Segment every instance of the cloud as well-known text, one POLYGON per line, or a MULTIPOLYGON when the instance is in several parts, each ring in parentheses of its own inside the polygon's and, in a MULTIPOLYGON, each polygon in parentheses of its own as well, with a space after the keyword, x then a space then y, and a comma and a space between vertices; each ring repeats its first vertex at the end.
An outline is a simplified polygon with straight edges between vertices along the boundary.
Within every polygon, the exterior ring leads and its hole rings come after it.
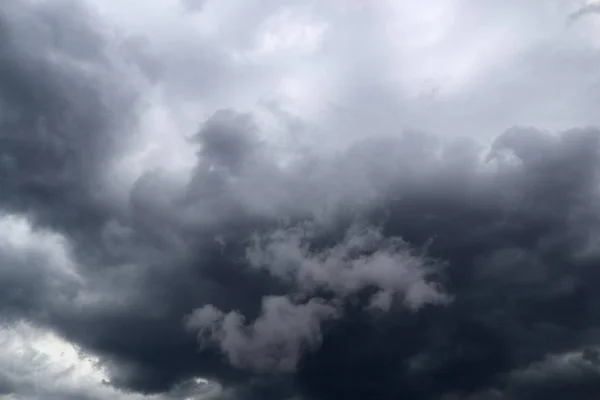
POLYGON ((200 11, 187 11, 179 0, 140 2, 47 0, 42 2, 7 0, 0 17, 0 132, 0 338, 0 392, 18 398, 108 398, 333 399, 374 398, 449 399, 596 398, 597 290, 600 136, 597 115, 596 21, 563 25, 574 5, 569 1, 483 3, 426 1, 412 7, 391 2, 254 2, 206 1, 200 11))
POLYGON ((381 233, 371 228, 364 229, 356 228, 350 230, 340 244, 320 252, 311 251, 308 246, 310 234, 304 227, 275 232, 263 239, 257 239, 249 251, 250 264, 257 268, 263 268, 283 280, 290 280, 298 286, 300 293, 318 292, 319 289, 328 290, 343 298, 372 286, 380 291, 377 299, 381 301, 387 296, 400 295, 409 308, 417 309, 427 303, 443 303, 450 300, 441 290, 426 280, 427 274, 436 272, 434 265, 427 265, 428 261, 410 253, 405 244, 398 238, 383 238, 381 233))
POLYGON ((183 0, 182 2, 185 8, 190 11, 195 12, 199 12, 203 10, 204 4, 207 0, 183 0))
POLYGON ((2 284, 2 295, 3 310, 5 315, 15 314, 20 315, 43 313, 53 307, 58 307, 72 300, 83 283, 74 263, 67 238, 54 232, 41 230, 35 231, 25 217, 20 217, 13 215, 2 215, 0 219, 0 262, 3 279, 2 284))
POLYGON ((260 372, 288 372, 294 370, 304 348, 313 349, 319 344, 321 335, 320 326, 322 322, 336 317, 336 309, 313 299, 304 304, 293 304, 287 297, 266 297, 263 301, 260 316, 249 326, 244 326, 244 317, 235 311, 225 315, 210 305, 194 311, 187 322, 191 329, 198 330, 203 347, 215 341, 226 355, 233 366, 260 372))
POLYGON ((95 398, 108 398, 112 396, 124 399, 140 399, 144 397, 139 395, 121 395, 108 386, 101 384, 106 377, 104 372, 93 357, 85 356, 75 347, 53 334, 26 323, 21 322, 11 326, 2 326, 1 338, 3 351, 0 359, 2 373, 0 379, 9 385, 9 393, 14 392, 17 399, 54 398, 90 399, 95 398))
POLYGON ((199 379, 183 382, 169 393, 159 395, 147 396, 141 394, 120 392, 109 385, 106 371, 97 358, 86 353, 75 345, 66 341, 52 332, 25 322, 20 322, 15 324, 1 326, 0 338, 3 350, 0 359, 1 370, 0 377, 4 390, 2 394, 12 393, 7 399, 25 400, 34 399, 71 399, 75 400, 100 399, 141 400, 165 400, 189 398, 198 399, 213 399, 220 391, 219 387, 199 379))
POLYGON ((593 398, 598 391, 596 377, 598 373, 597 350, 592 348, 559 354, 553 354, 520 370, 513 371, 509 376, 507 394, 508 398, 512 399, 537 398, 560 399, 575 396, 582 399, 593 398))
POLYGON ((306 237, 309 233, 302 228, 283 232, 275 232, 266 237, 266 246, 255 242, 249 249, 248 256, 250 265, 255 268, 264 268, 279 279, 290 281, 297 289, 296 296, 311 298, 306 302, 298 302, 284 296, 265 297, 262 302, 260 315, 250 326, 244 327, 244 317, 234 310, 226 315, 215 307, 208 305, 194 311, 188 320, 188 326, 199 333, 199 337, 202 347, 215 341, 235 367, 263 372, 293 372, 304 350, 314 350, 321 342, 321 325, 327 321, 340 318, 343 313, 343 304, 352 296, 372 287, 377 291, 368 299, 368 307, 382 311, 389 311, 395 296, 399 295, 410 309, 417 309, 426 304, 446 303, 451 299, 437 287, 425 280, 425 275, 429 272, 425 261, 410 254, 402 242, 395 238, 390 238, 388 243, 384 243, 380 233, 372 230, 349 232, 340 244, 313 255, 303 242, 301 235, 306 237), (327 302, 315 296, 320 290, 333 293, 327 302))
POLYGON ((582 6, 577 10, 569 15, 569 20, 571 21, 575 21, 584 17, 600 12, 600 4, 593 2, 588 3, 582 6))
POLYGON ((115 59, 113 44, 106 42, 97 23, 82 6, 69 1, 45 2, 38 5, 9 1, 2 15, 2 24, 5 33, 0 49, 2 64, 0 75, 2 111, 0 144, 2 164, 0 178, 7 194, 3 200, 4 207, 15 212, 29 212, 42 223, 64 228, 89 232, 88 226, 101 225, 106 218, 107 200, 100 191, 103 184, 101 177, 108 162, 118 151, 124 131, 128 126, 128 119, 136 104, 135 76, 115 59), (120 81, 125 75, 132 78, 130 83, 120 81), (76 18, 64 18, 68 9, 76 18))

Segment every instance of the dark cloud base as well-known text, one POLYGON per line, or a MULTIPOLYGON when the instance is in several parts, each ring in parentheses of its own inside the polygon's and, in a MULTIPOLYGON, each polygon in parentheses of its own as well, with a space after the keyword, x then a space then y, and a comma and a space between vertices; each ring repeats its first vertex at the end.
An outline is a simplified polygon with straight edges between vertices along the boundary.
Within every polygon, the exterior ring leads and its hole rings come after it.
MULTIPOLYGON (((251 116, 221 110, 204 124, 198 135, 198 165, 190 182, 179 187, 157 172, 140 177, 127 204, 105 204, 95 195, 105 167, 119 151, 118 132, 126 131, 136 110, 136 93, 125 93, 112 81, 120 74, 106 52, 99 33, 90 32, 85 11, 69 11, 78 17, 65 18, 60 7, 72 7, 72 1, 33 6, 8 0, 0 25, 7 35, 0 39, 0 210, 27 214, 37 226, 52 228, 71 240, 81 274, 90 286, 64 281, 57 287, 35 269, 45 261, 32 257, 25 265, 0 250, 0 262, 13 268, 0 268, 0 312, 3 318, 22 318, 50 327, 100 357, 112 372, 112 384, 124 390, 151 393, 164 392, 185 380, 198 375, 221 382, 235 398, 376 399, 597 399, 600 368, 592 355, 564 365, 551 357, 598 347, 600 232, 598 185, 600 130, 585 127, 553 135, 533 128, 513 128, 496 138, 486 162, 479 160, 480 149, 469 141, 448 143, 429 134, 403 133, 394 138, 374 138, 358 143, 340 156, 302 160, 286 169, 277 165, 267 145, 261 142, 251 116), (383 284, 368 274, 352 282, 363 286, 343 297, 334 276, 313 292, 299 286, 306 284, 251 265, 246 255, 253 235, 263 236, 309 223, 318 232, 303 239, 309 254, 323 255, 343 242, 350 229, 358 225, 378 228, 384 241, 400 237, 408 247, 444 265, 425 279, 436 282, 452 301, 436 304, 425 302, 411 311, 398 290, 388 310, 377 312, 365 308, 383 284), (294 370, 259 373, 232 364, 224 352, 224 342, 203 346, 183 322, 197 309, 210 304, 225 314, 236 310, 250 324, 265 315, 261 304, 266 296, 287 296, 295 306, 315 297, 334 305, 340 316, 318 320, 316 347, 301 352, 294 370), (90 287, 115 301, 78 305, 76 299, 90 287), (95 76, 73 66, 79 62, 97 65, 95 76), (49 52, 60 53, 72 63, 57 65, 49 52), (56 300, 59 295, 71 298, 71 306, 56 300), (67 36, 74 31, 79 39, 73 43, 67 36), (109 230, 116 223, 123 232, 109 230)), ((350 258, 368 260, 381 249, 360 250, 350 258)), ((258 346, 252 349, 254 357, 267 357, 258 346)), ((0 392, 15 390, 0 381, 0 392)))

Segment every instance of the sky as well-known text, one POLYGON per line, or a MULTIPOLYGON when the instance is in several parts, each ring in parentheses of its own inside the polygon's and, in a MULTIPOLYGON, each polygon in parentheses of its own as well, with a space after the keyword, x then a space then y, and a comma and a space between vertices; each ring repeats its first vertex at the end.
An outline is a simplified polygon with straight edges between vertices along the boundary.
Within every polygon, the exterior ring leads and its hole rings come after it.
POLYGON ((578 0, 401 0, 3 0, 0 9, 0 399, 5 400, 388 400, 597 400, 600 396, 600 120, 600 2, 578 0))

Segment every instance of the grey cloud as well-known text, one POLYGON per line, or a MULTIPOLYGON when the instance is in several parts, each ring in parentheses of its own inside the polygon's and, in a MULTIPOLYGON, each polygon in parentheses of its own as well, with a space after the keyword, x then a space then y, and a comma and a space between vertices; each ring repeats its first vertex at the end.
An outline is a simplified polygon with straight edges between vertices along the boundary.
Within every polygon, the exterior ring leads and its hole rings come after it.
POLYGON ((505 397, 509 399, 545 398, 550 399, 564 399, 574 395, 579 399, 591 399, 596 397, 599 390, 597 382, 599 373, 596 350, 592 349, 587 349, 582 351, 575 351, 563 354, 553 354, 521 370, 514 371, 510 374, 508 386, 505 392, 505 397))
POLYGON ((96 23, 80 4, 68 1, 54 1, 31 5, 10 0, 3 9, 2 22, 5 34, 0 49, 0 101, 3 105, 0 140, 0 179, 6 194, 2 199, 3 206, 17 212, 34 211, 33 216, 45 224, 52 224, 59 229, 68 225, 87 231, 89 226, 100 225, 106 217, 102 196, 98 193, 102 186, 101 175, 109 159, 119 148, 124 129, 129 128, 130 118, 136 104, 135 88, 119 81, 126 71, 113 62, 110 47, 105 41, 96 23), (67 10, 72 17, 65 17, 67 10))
MULTIPOLYGON (((594 185, 597 180, 597 131, 590 128, 552 135, 531 129, 514 128, 497 138, 487 164, 480 164, 469 146, 455 146, 411 132, 398 139, 389 138, 364 141, 341 156, 312 163, 314 173, 300 180, 304 165, 283 167, 268 158, 245 159, 250 147, 243 144, 212 147, 210 155, 200 152, 198 167, 188 185, 170 187, 168 175, 140 181, 131 203, 140 219, 117 236, 132 229, 143 250, 148 244, 159 256, 134 270, 135 280, 127 280, 129 305, 65 314, 53 323, 75 340, 112 361, 115 385, 147 390, 165 390, 165 386, 192 374, 204 375, 237 386, 249 380, 253 371, 296 367, 294 384, 272 386, 284 393, 297 385, 308 396, 366 395, 370 393, 410 393, 417 398, 430 398, 450 392, 471 393, 500 380, 503 373, 543 356, 548 351, 563 351, 578 343, 573 333, 584 320, 567 310, 582 304, 594 304, 585 286, 593 270, 585 267, 595 257, 578 251, 583 239, 594 232, 594 185), (387 309, 386 291, 404 295, 421 287, 423 260, 406 251, 405 244, 447 264, 438 274, 454 301, 441 308, 424 307, 412 315, 392 302, 388 315, 373 314, 369 306, 381 304, 387 309), (358 304, 335 305, 336 318, 322 317, 301 298, 320 288, 344 294, 370 285, 386 289, 379 297, 358 295, 358 304), (260 200, 285 189, 300 194, 311 188, 312 202, 287 204, 286 197, 275 199, 280 211, 261 213, 241 194, 253 192, 260 200), (348 181, 349 186, 340 186, 327 218, 310 210, 333 190, 327 183, 346 179, 349 169, 377 179, 348 181), (191 320, 211 334, 200 351, 193 335, 187 335, 181 319, 197 308, 191 320), (378 256, 409 262, 417 275, 403 281, 403 270, 377 263, 378 256), (267 296, 276 296, 295 317, 292 322, 262 304, 267 296), (322 344, 305 353, 300 352, 303 341, 318 333, 322 344), (260 181, 256 177, 257 166, 278 179, 260 181), (315 232, 295 223, 303 219, 314 220, 315 232), (365 231, 347 231, 358 222, 373 224, 365 231), (280 358, 269 358, 273 346, 285 348, 280 358), (348 351, 357 341, 373 352, 348 351), (519 320, 523 312, 538 316, 530 324, 519 320), (359 269, 352 261, 354 254, 370 268, 359 269), (561 269, 562 262, 577 263, 578 269, 561 269), (212 215, 209 220, 196 218, 199 210, 212 215), (565 307, 565 314, 548 313, 559 305, 565 307), (237 167, 214 171, 213 163, 237 167), (408 359, 421 360, 410 369, 404 365, 408 359), (350 270, 336 269, 347 257, 350 270), (334 369, 325 383, 322 368, 334 369), (236 365, 251 369, 250 373, 237 371, 236 365), (361 201, 344 193, 366 196, 361 201), (366 375, 373 383, 362 387, 366 375), (219 207, 205 209, 207 201, 219 207), (330 268, 338 272, 320 276, 330 268), (290 290, 300 298, 286 297, 290 290), (264 267, 271 277, 260 274, 264 267)), ((232 131, 223 139, 234 140, 240 136, 236 114, 226 113, 232 120, 219 126, 232 131)), ((271 377, 259 378, 260 383, 237 389, 261 394, 271 377)))
MULTIPOLYGON (((188 186, 170 186, 167 175, 141 179, 130 203, 138 217, 126 228, 114 226, 110 231, 121 237, 157 252, 158 257, 140 258, 136 252, 124 254, 141 263, 127 282, 126 303, 59 312, 51 323, 76 341, 98 353, 113 366, 113 384, 143 390, 161 390, 191 374, 203 375, 237 386, 253 375, 230 368, 231 360, 252 370, 296 366, 294 381, 309 398, 316 391, 321 396, 379 393, 412 393, 415 398, 429 398, 458 390, 468 393, 492 384, 505 372, 542 356, 548 351, 562 351, 577 343, 571 332, 584 322, 567 310, 580 304, 594 304, 585 287, 591 258, 571 258, 582 238, 595 232, 593 213, 597 164, 597 131, 590 129, 551 135, 531 129, 512 129, 497 139, 487 165, 481 165, 469 146, 448 146, 436 138, 408 132, 402 139, 374 139, 362 142, 339 157, 315 159, 311 175, 303 174, 305 164, 283 168, 267 157, 246 159, 251 152, 235 113, 224 113, 216 119, 231 118, 217 127, 230 130, 222 143, 201 142, 199 164, 188 186), (364 306, 387 303, 385 297, 360 298, 357 305, 334 306, 337 318, 323 317, 301 299, 285 298, 290 289, 310 294, 317 287, 344 293, 373 285, 403 295, 421 286, 422 258, 408 255, 404 242, 448 264, 439 274, 454 301, 443 308, 424 307, 412 316, 393 303, 388 316, 375 314, 364 306), (198 351, 194 335, 187 335, 181 319, 195 309, 200 309, 191 319, 210 333, 208 343, 215 343, 198 351), (414 263, 416 275, 405 281, 401 270, 377 262, 378 256, 414 263), (269 194, 289 190, 292 198, 276 198, 277 214, 252 207, 269 194), (293 322, 262 304, 264 297, 273 296, 287 306, 293 322), (369 268, 336 269, 339 262, 356 254, 369 268), (329 194, 335 195, 328 218, 311 211, 329 194), (348 236, 348 229, 361 220, 382 228, 348 236), (300 354, 301 343, 314 335, 322 338, 321 346, 300 354), (248 246, 262 257, 252 258, 272 275, 270 279, 246 259, 248 246), (292 229, 298 220, 311 219, 322 231, 292 229), (373 350, 371 355, 345 347, 357 342, 373 350), (282 358, 268 358, 272 346, 284 346, 282 358), (366 179, 353 181, 346 177, 349 171, 360 171, 366 179), (531 324, 518 320, 523 312, 538 315, 531 324), (309 191, 313 200, 295 204, 296 197, 309 191), (279 178, 267 181, 258 180, 260 170, 279 178), (320 367, 336 370, 325 383, 320 367), (188 218, 200 211, 210 214, 211 219, 188 218), (292 272, 291 281, 278 282, 285 274, 286 265, 292 272), (562 262, 578 263, 578 269, 561 269, 562 262), (567 314, 547 314, 559 304, 567 314), (423 360, 406 370, 405 359, 423 360), (205 208, 218 192, 217 208, 205 208), (318 279, 329 266, 336 272, 318 279), (404 337, 392 345, 385 337, 404 337), (375 383, 362 387, 365 375, 375 383), (456 375, 453 370, 467 370, 465 377, 456 375), (202 320, 212 308, 214 319, 202 320), (260 240, 253 245, 252 236, 258 231, 260 240), (257 200, 240 195, 253 192, 257 200), (342 180, 347 186, 327 185, 342 180), (337 363, 342 352, 349 357, 337 363), (401 376, 400 382, 385 380, 401 376), (382 372, 373 376, 369 368, 382 372), (230 357, 223 361, 221 350, 230 357), (226 167, 215 172, 214 165, 226 167)), ((127 271, 121 268, 111 289, 114 293, 127 271)), ((265 377, 251 391, 264 390, 265 377)))
MULTIPOLYGON (((126 391, 175 397, 186 394, 199 375, 224 386, 223 397, 328 399, 403 398, 430 400, 448 398, 573 398, 598 395, 593 357, 577 355, 584 348, 597 348, 598 278, 598 184, 600 131, 590 127, 550 133, 538 128, 514 127, 494 140, 490 153, 473 141, 402 129, 401 116, 410 113, 409 104, 396 113, 397 98, 363 68, 347 92, 348 113, 299 124, 309 131, 316 123, 331 142, 341 142, 339 151, 292 149, 283 156, 253 115, 223 110, 206 119, 190 146, 198 146, 198 160, 188 179, 162 170, 146 171, 134 184, 126 203, 107 196, 105 167, 123 151, 138 118, 137 66, 128 65, 92 15, 72 2, 8 2, 0 19, 5 40, 0 43, 0 209, 26 217, 35 231, 26 245, 0 246, 0 314, 3 319, 25 320, 54 331, 100 359, 113 386, 126 391), (43 250, 43 232, 65 239, 69 259, 55 261, 57 245, 43 250), (434 304, 447 295, 454 301, 434 304), (62 269, 72 262, 73 274, 62 269)), ((560 115, 579 126, 590 122, 588 107, 576 91, 593 81, 594 54, 556 51, 549 45, 518 59, 532 67, 516 80, 506 71, 512 92, 484 82, 448 106, 447 112, 475 127, 490 115, 499 126, 516 115, 506 109, 520 108, 525 116, 553 113, 544 96, 555 98, 562 85, 546 86, 556 75, 551 70, 557 62, 569 92, 560 115), (482 108, 463 107, 472 93, 488 98, 482 118, 470 118, 482 108), (507 105, 521 94, 520 79, 531 83, 525 97, 530 107, 507 105), (493 88, 499 97, 482 95, 493 88)), ((189 58, 176 43, 160 56, 176 55, 155 79, 166 85, 184 99, 209 82, 201 97, 211 98, 232 70, 218 68, 222 53, 210 44, 189 58), (214 61, 200 78, 196 62, 214 61), (187 74, 175 76, 180 66, 187 74)), ((356 14, 366 29, 353 31, 365 41, 347 40, 355 25, 343 22, 330 43, 338 60, 376 41, 380 32, 356 14)), ((223 42, 244 48, 266 13, 254 8, 245 25, 225 32, 223 42)), ((362 56, 370 67, 385 59, 386 49, 374 48, 362 56)), ((501 5, 508 15, 518 14, 512 1, 501 5)), ((442 132, 447 120, 427 116, 442 132)), ((1 382, 4 391, 19 391, 11 382, 1 382)), ((14 238, 14 231, 5 230, 0 238, 14 238)), ((478 8, 469 18, 488 15, 478 8)), ((595 98, 595 85, 585 95, 595 98)), ((297 126, 295 118, 279 113, 297 126)), ((529 16, 535 6, 524 5, 529 16)))
POLYGON ((254 148, 260 144, 254 134, 257 128, 253 124, 252 115, 241 115, 229 110, 221 110, 216 113, 208 120, 204 123, 197 136, 198 140, 202 145, 200 156, 216 168, 223 167, 229 169, 232 173, 241 168, 248 157, 254 153, 254 148))
POLYGON ((204 7, 207 0, 182 0, 182 3, 186 9, 186 10, 194 12, 201 12, 204 7))
MULTIPOLYGON (((181 99, 192 101, 205 113, 237 105, 250 109, 257 100, 274 96, 285 103, 286 94, 280 91, 282 83, 295 78, 308 79, 307 85, 320 95, 314 97, 314 103, 325 99, 336 106, 338 111, 330 110, 309 121, 314 127, 312 142, 334 146, 340 142, 347 143, 376 131, 391 132, 399 125, 448 134, 491 137, 512 124, 540 126, 555 130, 599 122, 593 106, 597 100, 597 73, 593 66, 597 64, 597 51, 585 39, 595 32, 563 26, 574 5, 571 0, 560 0, 552 3, 508 1, 500 3, 478 3, 450 2, 444 15, 452 15, 453 24, 442 17, 439 26, 422 26, 408 18, 413 10, 407 8, 404 24, 389 24, 393 11, 382 15, 388 5, 380 3, 363 7, 352 7, 346 2, 327 1, 307 4, 293 0, 282 2, 248 2, 242 8, 227 1, 206 3, 204 17, 217 26, 208 35, 191 29, 196 13, 182 19, 186 23, 163 32, 169 44, 156 43, 154 56, 167 72, 164 78, 174 108, 187 106, 181 99), (259 46, 271 19, 286 11, 304 23, 327 26, 315 51, 305 54, 285 53, 281 56, 255 60, 250 56, 259 46), (398 75, 409 81, 416 74, 408 86, 435 86, 439 88, 434 99, 421 96, 416 88, 398 87, 398 75), (412 52, 410 43, 404 46, 404 35, 425 41, 422 52, 412 52), (442 36, 429 45, 429 37, 423 31, 445 29, 442 36), (494 50, 486 55, 481 40, 489 40, 494 50), (396 40, 388 41, 389 29, 399 29, 396 40), (328 136, 319 135, 325 125, 330 127, 328 136), (433 68, 437 64, 448 67, 433 68)), ((438 18, 436 7, 427 4, 433 18, 438 18)))
POLYGON ((286 297, 267 297, 263 300, 260 316, 250 325, 244 325, 244 317, 235 311, 225 314, 211 306, 206 306, 195 311, 188 319, 188 327, 199 331, 200 342, 204 347, 215 341, 233 366, 260 372, 293 372, 304 350, 315 350, 321 339, 321 322, 338 317, 337 309, 314 298, 303 304, 294 304, 286 297))
MULTIPOLYGON (((388 49, 381 15, 371 17, 367 10, 358 10, 338 23, 328 34, 336 37, 330 58, 339 62, 333 68, 344 76, 336 103, 339 112, 330 112, 318 123, 330 125, 335 132, 345 132, 332 140, 361 137, 374 132, 393 132, 398 126, 415 127, 440 134, 491 139, 501 131, 514 124, 557 130, 588 124, 599 124, 592 107, 597 101, 598 74, 593 66, 598 64, 596 47, 583 38, 595 37, 595 31, 584 27, 564 26, 565 17, 573 10, 573 2, 567 0, 550 3, 509 1, 500 3, 484 2, 475 4, 466 2, 448 3, 447 14, 432 6, 431 15, 452 15, 453 24, 433 43, 423 46, 423 52, 410 53, 411 45, 405 54, 397 54, 405 48, 393 46, 399 39, 393 41, 388 49), (406 73, 417 75, 407 85, 409 89, 394 87, 399 70, 408 64, 406 73), (431 86, 431 81, 439 88, 434 98, 420 95, 417 86, 431 86), (402 59, 395 68, 387 68, 395 57, 402 59), (481 40, 494 45, 478 47, 481 40), (354 56, 359 47, 361 57, 354 56), (477 66, 468 67, 475 59, 477 66), (439 65, 445 68, 426 67, 439 65)), ((437 25, 424 29, 436 38, 434 32, 444 29, 437 25)))
POLYGON ((293 281, 301 293, 309 293, 320 290, 329 290, 342 298, 372 286, 383 294, 375 300, 381 303, 387 294, 400 296, 409 308, 417 309, 427 303, 433 304, 446 302, 450 300, 443 290, 427 280, 428 276, 442 271, 433 261, 414 253, 400 238, 384 238, 380 232, 371 227, 366 228, 354 227, 347 232, 342 242, 319 252, 309 248, 311 236, 310 228, 297 227, 284 231, 276 231, 263 238, 256 238, 247 255, 252 267, 264 269, 281 279, 293 281))
POLYGON ((573 22, 585 17, 598 13, 600 13, 600 4, 592 2, 581 7, 573 13, 569 15, 569 21, 573 22))
MULTIPOLYGON (((498 138, 496 146, 519 154, 518 162, 508 160, 503 168, 496 164, 490 177, 495 187, 481 186, 474 192, 437 191, 433 186, 411 193, 393 204, 385 217, 384 232, 389 235, 402 233, 402 237, 412 243, 421 243, 433 237, 429 252, 449 262, 446 278, 448 291, 456 295, 452 303, 437 311, 423 310, 421 316, 431 312, 435 317, 415 331, 404 329, 405 344, 378 348, 376 336, 401 332, 402 322, 390 320, 376 329, 377 334, 371 333, 356 322, 346 324, 360 332, 360 336, 346 333, 356 341, 368 342, 372 353, 357 356, 365 365, 345 365, 344 372, 328 381, 318 377, 342 349, 338 343, 346 340, 342 332, 325 335, 321 351, 309 357, 303 372, 308 375, 309 392, 316 390, 332 397, 379 393, 383 396, 408 393, 415 398, 429 399, 456 391, 459 399, 487 385, 502 384, 502 371, 542 356, 547 352, 565 350, 577 342, 576 338, 588 329, 595 330, 595 323, 585 328, 586 314, 595 302, 585 288, 594 279, 594 270, 583 267, 591 262, 575 257, 588 223, 595 224, 595 206, 587 201, 597 198, 598 133, 594 130, 581 130, 553 136, 530 130, 515 129, 498 138), (379 375, 368 375, 374 384, 359 383, 366 371, 384 363, 386 372, 379 375), (403 360, 414 358, 415 365, 407 370, 403 360), (403 354, 396 360, 384 357, 388 352, 403 354), (337 379, 355 383, 338 386, 330 381, 337 379), (416 349, 412 357, 403 352, 410 348, 416 349), (584 214, 589 222, 584 222, 575 216, 584 214), (397 382, 398 373, 405 377, 401 384, 397 382), (414 337, 408 332, 419 332, 420 337, 414 337), (434 346, 423 353, 423 346, 434 346), (477 386, 462 386, 469 381, 477 386), (521 250, 513 250, 516 242, 521 250)), ((461 185, 455 176, 455 184, 461 185)))
POLYGON ((67 239, 51 232, 40 230, 34 230, 25 218, 19 218, 0 214, 0 272, 3 289, 0 295, 2 313, 6 316, 19 317, 24 315, 32 317, 45 318, 48 311, 56 307, 61 307, 73 300, 83 284, 82 280, 71 257, 71 250, 67 239))
POLYGON ((294 370, 304 350, 314 350, 319 344, 322 324, 343 314, 343 305, 350 297, 373 287, 376 291, 368 301, 369 307, 383 311, 389 310, 394 297, 399 297, 410 309, 417 310, 425 304, 445 304, 451 299, 435 284, 426 280, 428 275, 437 272, 434 263, 411 253, 406 244, 397 238, 384 238, 372 228, 362 229, 351 229, 339 245, 316 252, 307 248, 311 237, 310 228, 298 227, 285 231, 276 231, 261 239, 256 238, 247 253, 250 266, 266 270, 277 278, 290 282, 298 289, 295 296, 311 298, 307 303, 296 303, 286 297, 267 297, 263 299, 260 316, 248 328, 244 329, 244 317, 235 311, 226 314, 212 306, 205 306, 193 312, 188 321, 188 326, 199 332, 201 347, 215 341, 234 366, 259 372, 288 372, 294 370), (319 291, 332 292, 333 299, 325 303, 319 298, 312 298, 319 291))

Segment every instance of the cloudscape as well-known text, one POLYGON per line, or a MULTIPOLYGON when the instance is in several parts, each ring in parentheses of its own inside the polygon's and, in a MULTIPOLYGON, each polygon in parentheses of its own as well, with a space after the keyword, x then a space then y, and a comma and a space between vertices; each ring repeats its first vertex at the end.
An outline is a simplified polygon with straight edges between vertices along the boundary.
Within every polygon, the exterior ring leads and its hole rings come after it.
POLYGON ((600 77, 600 2, 577 0, 127 0, 1 0, 0 5, 0 400, 366 400, 595 400, 600 398, 600 77))

